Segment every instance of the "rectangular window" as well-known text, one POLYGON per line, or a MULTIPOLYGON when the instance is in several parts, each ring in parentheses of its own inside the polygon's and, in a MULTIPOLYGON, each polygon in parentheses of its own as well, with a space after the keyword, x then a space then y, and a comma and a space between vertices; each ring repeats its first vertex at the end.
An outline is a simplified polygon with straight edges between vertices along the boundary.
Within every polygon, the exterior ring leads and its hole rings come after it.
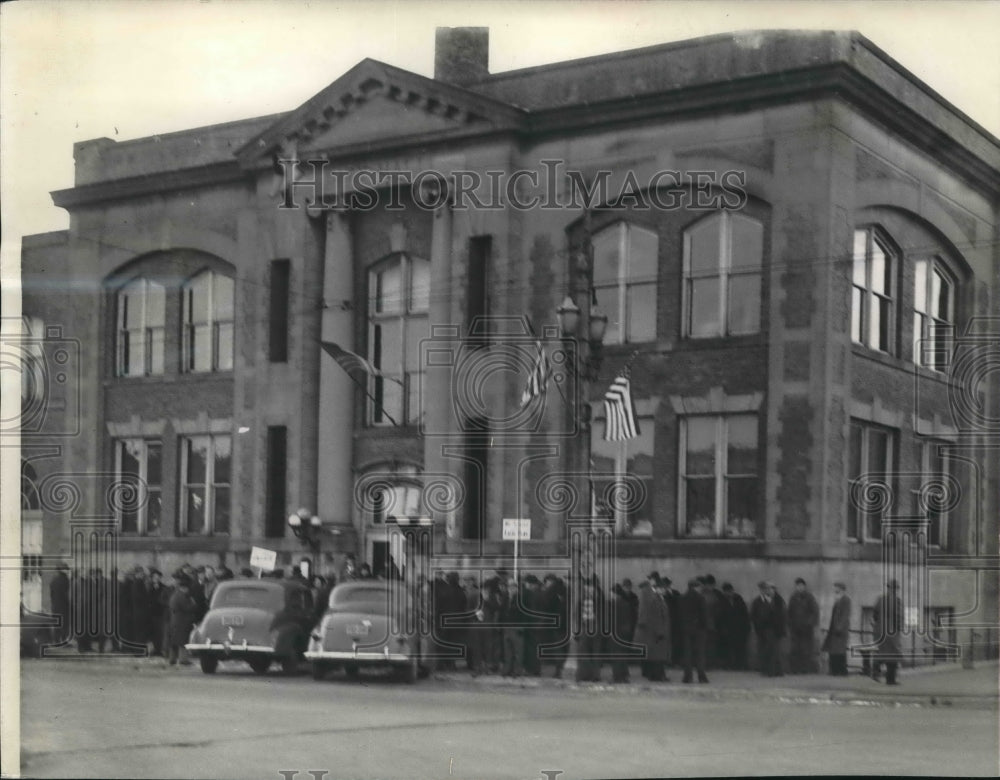
POLYGON ((950 361, 954 323, 954 294, 955 284, 953 278, 938 258, 915 261, 913 356, 914 363, 939 371, 946 371, 950 361))
POLYGON ((287 504, 287 426, 268 426, 267 431, 267 456, 265 537, 280 538, 285 536, 287 504))
POLYGON ((162 441, 138 438, 116 439, 114 443, 116 480, 121 487, 116 503, 118 528, 124 534, 154 535, 159 533, 162 516, 162 441))
POLYGON ((848 463, 848 476, 849 482, 847 516, 847 536, 849 540, 858 541, 879 540, 881 536, 882 521, 891 507, 889 502, 893 493, 896 432, 892 429, 859 420, 852 420, 850 424, 848 463))
POLYGON ((117 295, 117 375, 124 377, 155 375, 163 374, 164 367, 165 287, 145 279, 139 279, 125 285, 117 295))
POLYGON ((598 306, 609 318, 604 340, 608 344, 652 341, 656 336, 656 299, 658 264, 658 237, 656 233, 624 222, 620 222, 598 232, 591 239, 593 262, 593 287, 598 306))
POLYGON ((273 260, 270 265, 269 306, 269 360, 273 363, 284 363, 288 361, 290 281, 291 264, 288 259, 273 260))
POLYGON ((693 338, 717 337, 757 333, 760 329, 761 290, 763 255, 763 226, 754 219, 723 212, 700 221, 684 232, 684 334, 693 338))
POLYGON ((913 502, 914 514, 928 519, 928 544, 946 549, 947 545, 948 505, 957 488, 951 473, 951 464, 947 454, 948 443, 942 440, 927 439, 920 441, 921 482, 918 489, 914 491, 913 502))
POLYGON ((492 236, 488 235, 472 236, 469 240, 469 258, 467 292, 467 324, 471 326, 477 317, 487 317, 490 313, 489 289, 490 279, 489 269, 492 250, 492 236))
POLYGON ((183 349, 182 367, 185 372, 228 371, 233 369, 234 349, 234 280, 221 274, 204 271, 185 284, 182 291, 183 349))
POLYGON ((639 435, 634 439, 621 442, 605 442, 603 434, 606 421, 603 417, 596 418, 591 439, 591 460, 593 471, 600 474, 614 474, 614 477, 598 477, 593 480, 591 503, 593 516, 614 518, 617 536, 652 537, 653 527, 653 462, 655 438, 655 419, 650 416, 638 417, 639 435))
POLYGON ((752 539, 758 536, 762 491, 759 475, 758 419, 756 415, 735 414, 716 416, 689 416, 680 420, 680 447, 679 458, 681 481, 679 496, 679 535, 690 538, 725 538, 752 539))
POLYGON ((226 534, 230 533, 231 497, 231 437, 227 435, 200 435, 181 438, 181 461, 182 485, 180 529, 182 534, 197 535, 226 534))
POLYGON ((893 256, 884 240, 879 237, 873 227, 855 231, 852 270, 852 313, 851 328, 853 342, 890 354, 894 338, 893 294, 894 266, 893 256))

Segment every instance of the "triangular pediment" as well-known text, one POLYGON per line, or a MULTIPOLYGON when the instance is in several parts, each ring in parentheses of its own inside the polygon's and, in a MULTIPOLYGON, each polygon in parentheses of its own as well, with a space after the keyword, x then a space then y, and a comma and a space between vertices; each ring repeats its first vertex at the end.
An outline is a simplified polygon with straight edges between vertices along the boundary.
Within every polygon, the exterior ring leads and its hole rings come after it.
POLYGON ((364 60, 300 107, 286 115, 249 142, 236 153, 241 164, 248 168, 287 149, 294 149, 299 157, 305 152, 336 154, 340 151, 405 142, 424 137, 449 138, 517 128, 525 113, 520 109, 456 86, 434 80, 372 60, 364 60))

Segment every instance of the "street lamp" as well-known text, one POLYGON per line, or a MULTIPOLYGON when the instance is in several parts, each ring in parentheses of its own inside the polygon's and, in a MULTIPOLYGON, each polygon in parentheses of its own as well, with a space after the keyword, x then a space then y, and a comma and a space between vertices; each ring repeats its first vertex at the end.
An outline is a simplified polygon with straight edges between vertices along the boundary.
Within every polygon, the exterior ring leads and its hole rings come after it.
MULTIPOLYGON (((587 324, 587 337, 584 342, 587 346, 582 365, 577 367, 580 377, 588 382, 597 380, 602 359, 602 346, 609 318, 593 303, 590 308, 587 324)), ((570 295, 568 294, 556 310, 562 336, 575 339, 580 325, 581 311, 570 295)))
POLYGON ((320 548, 320 538, 323 526, 322 520, 319 516, 312 513, 305 507, 301 507, 287 518, 287 523, 296 537, 309 547, 314 553, 318 553, 320 548))

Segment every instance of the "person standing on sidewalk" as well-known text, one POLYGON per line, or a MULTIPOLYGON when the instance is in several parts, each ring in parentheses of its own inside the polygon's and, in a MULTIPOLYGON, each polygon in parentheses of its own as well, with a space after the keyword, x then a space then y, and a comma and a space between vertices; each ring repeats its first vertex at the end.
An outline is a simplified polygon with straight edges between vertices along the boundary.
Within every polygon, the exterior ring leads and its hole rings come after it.
POLYGON ((901 640, 902 618, 902 602, 898 595, 898 581, 893 579, 887 583, 886 590, 877 600, 873 612, 873 628, 875 640, 878 644, 873 675, 873 679, 878 680, 878 666, 884 663, 886 670, 886 685, 899 685, 896 678, 899 660, 902 652, 901 640))
POLYGON ((662 584, 658 573, 653 571, 640 586, 638 600, 638 611, 633 642, 645 647, 645 660, 641 663, 642 675, 652 682, 668 682, 665 669, 671 658, 671 628, 669 607, 664 596, 662 584))
POLYGON ((795 580, 794 591, 788 602, 788 625, 790 636, 789 670, 791 674, 807 674, 819 672, 815 657, 815 631, 819 623, 819 606, 815 597, 808 589, 805 580, 800 577, 795 580))
POLYGON ((750 622, 748 608, 743 598, 736 592, 731 584, 727 582, 722 585, 723 602, 725 609, 722 624, 725 628, 725 634, 719 637, 723 641, 726 652, 724 659, 724 668, 734 670, 745 670, 747 666, 747 645, 750 629, 750 622))
POLYGON ((691 579, 688 583, 688 588, 680 603, 682 628, 684 636, 684 670, 683 683, 692 683, 692 665, 697 669, 699 683, 708 683, 709 681, 705 672, 706 660, 706 643, 709 636, 708 628, 710 623, 708 602, 703 594, 705 584, 703 579, 691 579))
POLYGON ((188 640, 192 627, 196 621, 199 607, 197 601, 191 593, 192 583, 190 579, 183 575, 179 575, 174 591, 170 597, 169 606, 168 647, 168 661, 170 665, 176 665, 179 659, 183 663, 189 663, 183 646, 188 640))
POLYGON ((828 653, 829 663, 829 674, 833 676, 847 676, 847 652, 849 639, 851 612, 851 600, 846 594, 846 585, 842 582, 835 582, 834 587, 835 599, 832 610, 828 632, 823 643, 822 650, 828 653))
POLYGON ((752 603, 750 612, 751 622, 758 639, 758 653, 761 673, 765 676, 772 677, 783 676, 780 655, 780 640, 785 636, 785 609, 783 601, 772 584, 762 580, 758 585, 760 593, 752 603))

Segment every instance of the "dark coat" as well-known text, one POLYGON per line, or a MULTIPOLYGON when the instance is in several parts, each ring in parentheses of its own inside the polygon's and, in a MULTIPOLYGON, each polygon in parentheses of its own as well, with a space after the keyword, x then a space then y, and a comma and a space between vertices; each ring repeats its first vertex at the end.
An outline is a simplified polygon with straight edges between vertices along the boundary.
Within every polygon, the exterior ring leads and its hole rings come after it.
POLYGON ((903 619, 901 598, 893 594, 884 594, 877 599, 873 612, 873 627, 874 639, 878 644, 880 654, 892 656, 902 654, 901 634, 903 619))
MULTIPOLYGON (((60 569, 55 575, 50 583, 49 589, 51 610, 52 614, 59 615, 64 617, 68 615, 70 611, 70 582, 69 578, 65 572, 60 569)), ((65 620, 62 628, 66 627, 65 620)))
POLYGON ((723 596, 723 617, 721 627, 726 637, 744 641, 750 633, 750 622, 749 611, 746 603, 740 595, 734 592, 730 597, 723 596))
POLYGON ((795 634, 809 634, 819 625, 819 605, 814 595, 808 591, 800 592, 795 590, 790 597, 787 609, 787 620, 790 631, 795 634))
POLYGON ((775 594, 768 603, 761 595, 753 600, 750 610, 751 622, 758 636, 770 636, 776 638, 781 638, 785 636, 785 605, 779 594, 775 594))
POLYGON ((170 597, 169 608, 168 643, 173 646, 183 645, 187 642, 192 628, 198 616, 198 605, 195 598, 178 587, 170 597))
POLYGON ((639 588, 639 603, 635 634, 633 638, 634 643, 646 647, 646 661, 670 663, 671 658, 671 630, 670 611, 664 599, 654 591, 648 582, 643 582, 639 588))
POLYGON ((829 654, 842 655, 847 653, 850 637, 851 601, 849 597, 845 595, 835 601, 832 609, 829 628, 821 649, 829 654))
POLYGON ((709 626, 713 625, 710 616, 710 608, 709 603, 705 596, 692 588, 686 591, 680 599, 681 623, 682 630, 685 635, 695 634, 709 630, 709 626))
POLYGON ((560 658, 564 656, 568 649, 566 642, 568 638, 568 611, 564 592, 560 583, 549 583, 543 588, 539 595, 539 611, 548 616, 556 617, 556 624, 539 630, 539 642, 553 647, 546 652, 546 658, 560 658))

